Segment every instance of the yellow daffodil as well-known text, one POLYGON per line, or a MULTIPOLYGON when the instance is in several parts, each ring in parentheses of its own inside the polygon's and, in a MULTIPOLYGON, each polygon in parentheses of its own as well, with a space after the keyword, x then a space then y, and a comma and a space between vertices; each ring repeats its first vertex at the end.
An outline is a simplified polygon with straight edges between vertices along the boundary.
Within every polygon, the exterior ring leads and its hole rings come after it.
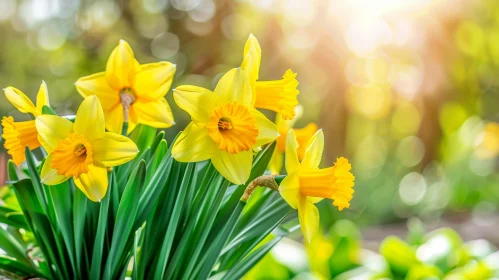
POLYGON ((317 208, 314 204, 325 198, 333 200, 333 205, 338 207, 339 211, 350 206, 349 202, 353 195, 354 175, 350 172, 351 166, 347 159, 342 157, 337 159, 333 167, 319 169, 319 165, 321 161, 324 145, 324 138, 322 130, 317 131, 312 138, 307 146, 303 160, 300 162, 297 152, 298 148, 298 142, 294 131, 290 130, 287 136, 285 166, 288 174, 279 187, 279 191, 284 200, 293 208, 298 210, 299 221, 305 238, 309 242, 317 231, 319 224, 319 213, 317 208))
POLYGON ((283 119, 290 120, 294 118, 295 114, 295 106, 298 105, 297 96, 299 93, 297 87, 299 83, 296 79, 297 74, 292 72, 291 70, 287 70, 283 76, 283 80, 263 81, 259 81, 259 72, 261 57, 261 49, 257 39, 251 34, 246 42, 244 50, 244 58, 241 67, 247 74, 251 84, 252 89, 254 106, 257 108, 268 109, 280 113, 283 119))
POLYGON ((100 201, 105 195, 108 187, 107 168, 125 163, 134 158, 138 152, 137 146, 127 137, 114 133, 105 131, 104 113, 98 98, 94 96, 88 96, 81 104, 77 112, 74 124, 67 119, 52 115, 41 115, 36 118, 36 125, 42 144, 47 151, 48 155, 42 168, 41 175, 42 182, 47 185, 57 185, 72 177, 77 187, 92 201, 100 201))
MULTIPOLYGON (((37 149, 40 145, 34 119, 30 121, 15 122, 12 116, 3 117, 1 122, 3 129, 2 137, 3 137, 5 141, 4 146, 12 157, 13 162, 17 165, 20 165, 25 159, 25 149, 27 146, 31 150, 37 149)), ((4 93, 8 101, 21 112, 31 114, 35 117, 41 115, 43 106, 49 106, 48 90, 46 84, 42 82, 37 95, 36 107, 31 100, 20 90, 10 86, 4 89, 4 93)))
POLYGON ((169 105, 164 97, 170 88, 176 68, 174 64, 167 62, 163 62, 140 65, 135 58, 132 50, 127 42, 121 40, 108 59, 105 72, 95 74, 81 78, 75 83, 78 92, 84 97, 95 95, 102 101, 105 117, 106 127, 110 132, 121 133, 124 121, 128 123, 128 134, 139 122, 156 128, 167 128, 174 124, 173 116, 169 105))
POLYGON ((295 117, 291 120, 283 120, 279 114, 277 114, 275 122, 277 126, 278 131, 280 135, 276 141, 277 144, 269 164, 270 171, 274 174, 280 174, 282 168, 283 162, 283 155, 285 151, 287 134, 290 129, 292 129, 295 131, 296 137, 299 145, 297 153, 298 153, 299 161, 303 159, 308 142, 318 129, 317 125, 313 122, 309 124, 303 128, 298 128, 293 129, 294 124, 300 118, 302 114, 302 110, 301 106, 296 106, 295 112, 295 117))
POLYGON ((213 92, 206 89, 194 86, 180 86, 174 90, 174 98, 178 106, 190 114, 192 121, 176 140, 172 149, 172 155, 177 161, 186 162, 196 162, 210 159, 215 167, 226 179, 236 184, 243 184, 248 180, 252 166, 253 154, 252 149, 263 145, 272 141, 278 137, 277 127, 263 115, 252 107, 252 95, 249 82, 243 70, 238 68, 231 70, 222 77, 213 92))

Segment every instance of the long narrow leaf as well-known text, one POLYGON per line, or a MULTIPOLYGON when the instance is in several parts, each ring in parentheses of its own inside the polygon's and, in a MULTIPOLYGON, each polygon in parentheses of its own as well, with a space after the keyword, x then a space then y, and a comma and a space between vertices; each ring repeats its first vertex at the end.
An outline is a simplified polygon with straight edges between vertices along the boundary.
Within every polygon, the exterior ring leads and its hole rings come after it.
POLYGON ((142 160, 132 173, 129 181, 124 191, 122 199, 119 206, 116 218, 116 223, 113 232, 112 242, 109 254, 106 263, 104 274, 104 279, 112 279, 120 272, 118 265, 124 252, 125 246, 130 238, 133 240, 133 236, 131 234, 137 212, 140 195, 144 182, 146 169, 144 160, 143 162, 142 160))

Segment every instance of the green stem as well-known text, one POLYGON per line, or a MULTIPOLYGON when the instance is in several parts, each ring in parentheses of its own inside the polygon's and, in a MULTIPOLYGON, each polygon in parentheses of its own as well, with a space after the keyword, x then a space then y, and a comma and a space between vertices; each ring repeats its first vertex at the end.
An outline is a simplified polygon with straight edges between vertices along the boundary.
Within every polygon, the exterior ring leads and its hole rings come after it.
POLYGON ((251 196, 256 187, 265 187, 275 191, 279 191, 279 185, 285 177, 285 175, 263 175, 256 178, 252 181, 248 185, 245 190, 243 195, 240 200, 246 203, 251 196))
POLYGON ((123 136, 127 136, 128 126, 128 122, 123 122, 122 130, 122 134, 123 136))

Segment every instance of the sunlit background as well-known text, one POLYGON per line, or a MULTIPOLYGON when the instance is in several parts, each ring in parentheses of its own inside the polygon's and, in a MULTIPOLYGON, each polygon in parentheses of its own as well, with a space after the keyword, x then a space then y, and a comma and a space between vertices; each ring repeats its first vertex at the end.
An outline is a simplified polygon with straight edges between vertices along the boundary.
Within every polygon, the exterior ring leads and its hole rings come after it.
MULTIPOLYGON (((408 217, 416 217, 412 224, 424 225, 428 230, 448 225, 459 232, 464 240, 484 238, 499 246, 497 207, 499 202, 499 182, 496 157, 499 153, 499 140, 489 123, 499 120, 499 0, 309 0, 256 0, 252 1, 174 0, 90 1, 64 0, 0 0, 0 87, 15 86, 33 98, 42 79, 48 84, 52 106, 61 114, 71 114, 82 100, 73 84, 80 77, 104 70, 108 55, 121 38, 130 43, 138 60, 143 63, 165 60, 178 64, 174 85, 191 84, 213 88, 221 74, 241 63, 244 43, 251 32, 257 37, 262 47, 261 80, 279 79, 288 68, 298 73, 300 100, 305 113, 295 127, 302 127, 313 120, 323 129, 326 137, 326 156, 324 164, 331 165, 339 155, 351 159, 356 180, 354 198, 349 209, 339 212, 327 202, 320 203, 322 228, 326 233, 338 219, 349 219, 333 226, 334 236, 342 226, 352 232, 359 228, 365 240, 364 245, 377 252, 380 240, 390 234, 406 237, 408 217)), ((166 132, 170 139, 188 122, 188 115, 172 104, 177 125, 166 132)), ((285 244, 277 248, 273 254, 306 256, 306 250, 290 240, 292 251, 285 244)), ((2 94, 0 98, 0 116, 12 115, 18 119, 27 118, 15 111, 2 94)), ((0 150, 0 184, 5 181, 6 150, 0 150)), ((166 99, 174 105, 170 92, 166 99)), ((316 250, 327 250, 324 246, 316 250)))

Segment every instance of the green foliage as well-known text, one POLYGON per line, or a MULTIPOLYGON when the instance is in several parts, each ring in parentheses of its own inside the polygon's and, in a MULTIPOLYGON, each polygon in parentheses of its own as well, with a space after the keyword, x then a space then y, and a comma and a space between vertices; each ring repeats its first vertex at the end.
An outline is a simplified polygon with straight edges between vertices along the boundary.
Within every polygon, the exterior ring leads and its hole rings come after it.
MULTIPOLYGON (((0 271, 7 271, 22 277, 41 277, 49 279, 122 279, 127 275, 135 279, 207 279, 211 277, 219 277, 225 279, 239 279, 260 261, 274 245, 296 228, 283 227, 283 223, 292 209, 280 198, 279 194, 268 190, 250 205, 240 199, 247 185, 235 186, 221 176, 209 162, 189 163, 176 162, 172 157, 163 133, 145 126, 139 126, 130 137, 136 141, 141 150, 138 156, 128 163, 109 170, 109 183, 108 192, 102 201, 96 203, 88 200, 71 179, 57 186, 47 186, 41 183, 40 172, 41 162, 37 161, 31 151, 26 150, 28 179, 20 179, 14 166, 10 164, 9 169, 13 192, 17 198, 12 204, 0 207, 0 223, 6 224, 6 228, 0 227, 0 246, 10 257, 0 257, 0 271)), ((269 145, 255 156, 250 181, 263 174, 276 145, 269 145)))

